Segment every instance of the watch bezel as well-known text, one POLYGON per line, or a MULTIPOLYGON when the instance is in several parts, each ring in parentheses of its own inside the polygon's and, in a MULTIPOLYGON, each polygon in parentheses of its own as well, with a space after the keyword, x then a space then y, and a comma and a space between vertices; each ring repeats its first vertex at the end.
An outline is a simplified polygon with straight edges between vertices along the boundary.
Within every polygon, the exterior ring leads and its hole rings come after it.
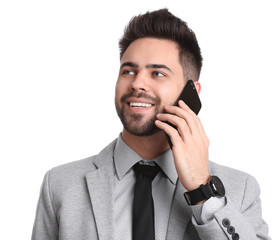
POLYGON ((225 189, 223 184, 221 180, 216 176, 212 176, 210 182, 209 180, 209 184, 213 193, 214 193, 214 196, 218 196, 223 197, 225 194, 225 189))

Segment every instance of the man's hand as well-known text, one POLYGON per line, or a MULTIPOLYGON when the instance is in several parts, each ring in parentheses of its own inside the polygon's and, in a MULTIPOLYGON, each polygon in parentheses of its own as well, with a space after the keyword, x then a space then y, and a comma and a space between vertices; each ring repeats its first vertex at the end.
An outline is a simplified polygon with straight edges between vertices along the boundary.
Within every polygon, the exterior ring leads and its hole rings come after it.
POLYGON ((169 135, 173 145, 172 150, 176 169, 180 180, 183 186, 189 191, 196 189, 202 184, 206 184, 210 179, 208 167, 208 153, 209 141, 204 130, 199 118, 196 115, 181 99, 179 102, 179 107, 175 106, 165 106, 165 112, 157 115, 158 120, 155 121, 156 126, 165 131, 169 135), (166 123, 164 121, 171 123, 177 127, 177 130, 166 123))

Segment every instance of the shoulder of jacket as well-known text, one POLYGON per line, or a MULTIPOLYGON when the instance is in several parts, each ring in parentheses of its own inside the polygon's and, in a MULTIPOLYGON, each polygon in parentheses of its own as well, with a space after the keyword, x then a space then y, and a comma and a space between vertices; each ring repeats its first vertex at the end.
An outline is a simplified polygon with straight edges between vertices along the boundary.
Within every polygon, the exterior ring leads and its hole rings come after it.
POLYGON ((260 195, 260 188, 258 183, 256 179, 251 175, 243 171, 238 170, 233 168, 217 164, 217 163, 210 162, 210 174, 218 176, 222 181, 226 190, 226 195, 231 199, 232 199, 236 206, 238 204, 238 208, 242 207, 247 198, 249 200, 247 201, 252 201, 260 195))
POLYGON ((102 150, 97 154, 80 160, 78 160, 64 164, 55 167, 49 170, 47 173, 50 177, 52 180, 57 179, 64 178, 62 177, 68 178, 72 178, 75 176, 84 176, 88 173, 97 169, 98 167, 99 166, 109 162, 112 160, 113 152, 114 149, 116 144, 116 139, 108 145, 102 150))

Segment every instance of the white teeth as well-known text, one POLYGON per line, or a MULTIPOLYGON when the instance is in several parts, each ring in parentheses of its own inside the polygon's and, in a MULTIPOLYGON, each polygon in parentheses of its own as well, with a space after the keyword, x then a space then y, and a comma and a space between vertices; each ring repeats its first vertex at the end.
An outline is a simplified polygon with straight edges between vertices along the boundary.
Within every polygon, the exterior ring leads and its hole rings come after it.
POLYGON ((131 102, 130 105, 132 107, 151 107, 152 105, 153 104, 141 103, 137 103, 131 102))

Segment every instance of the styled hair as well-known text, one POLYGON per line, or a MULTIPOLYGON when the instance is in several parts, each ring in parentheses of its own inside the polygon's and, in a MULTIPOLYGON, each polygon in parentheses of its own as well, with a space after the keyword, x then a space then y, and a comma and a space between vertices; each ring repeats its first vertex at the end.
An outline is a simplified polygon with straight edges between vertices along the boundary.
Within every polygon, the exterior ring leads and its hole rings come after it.
POLYGON ((168 9, 164 8, 156 11, 150 12, 136 16, 131 19, 129 23, 126 27, 123 35, 119 41, 120 59, 121 59, 126 50, 132 42, 138 39, 143 38, 149 37, 161 39, 171 40, 177 43, 179 48, 179 59, 183 69, 185 81, 189 80, 198 81, 202 65, 202 60, 201 51, 199 46, 194 32, 188 27, 187 23, 183 21, 169 12, 168 9))

